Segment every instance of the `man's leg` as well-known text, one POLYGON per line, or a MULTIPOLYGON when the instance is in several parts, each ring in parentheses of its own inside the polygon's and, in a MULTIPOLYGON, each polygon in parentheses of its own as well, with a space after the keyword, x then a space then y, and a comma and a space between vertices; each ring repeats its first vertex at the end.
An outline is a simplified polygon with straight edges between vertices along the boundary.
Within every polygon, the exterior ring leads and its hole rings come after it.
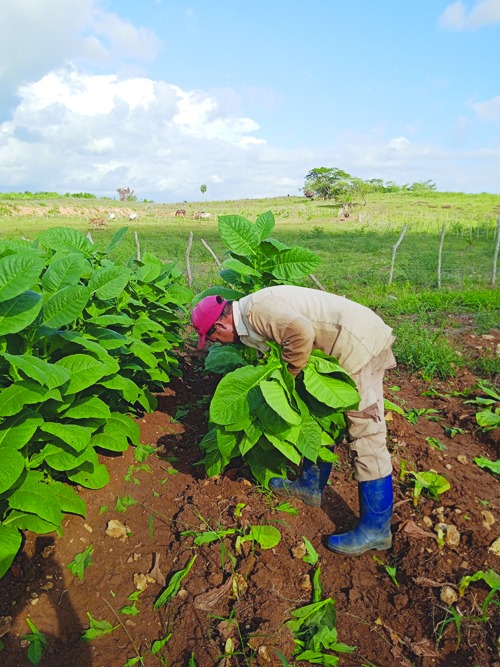
POLYGON ((361 399, 358 411, 346 413, 351 452, 354 457, 355 472, 359 485, 360 520, 356 528, 347 533, 328 536, 327 547, 336 552, 348 555, 358 555, 370 549, 384 550, 390 548, 392 541, 390 526, 392 517, 393 497, 391 457, 386 445, 386 427, 384 411, 383 380, 385 369, 396 365, 391 350, 386 350, 358 373, 352 376, 357 386, 361 399))

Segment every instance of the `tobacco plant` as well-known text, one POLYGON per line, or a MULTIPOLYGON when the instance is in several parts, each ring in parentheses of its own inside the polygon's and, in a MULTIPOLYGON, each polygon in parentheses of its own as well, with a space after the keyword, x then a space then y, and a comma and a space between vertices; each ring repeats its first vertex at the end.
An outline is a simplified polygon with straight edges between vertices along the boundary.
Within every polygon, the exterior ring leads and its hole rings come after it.
POLYGON ((212 287, 197 296, 197 301, 208 295, 219 294, 228 299, 238 299, 257 290, 274 285, 289 284, 298 284, 317 268, 321 261, 318 255, 308 249, 298 246, 290 246, 270 237, 275 225, 275 220, 272 212, 268 211, 258 217, 254 223, 241 216, 236 215, 222 216, 218 217, 218 231, 221 239, 227 247, 226 258, 221 266, 220 275, 226 285, 212 287))
POLYGON ((259 483, 267 488, 269 479, 276 476, 285 477, 288 463, 299 464, 303 456, 315 462, 319 459, 334 462, 338 457, 330 450, 334 442, 344 437, 346 426, 344 411, 357 408, 359 395, 352 380, 335 359, 318 350, 314 350, 303 372, 295 380, 281 359, 280 346, 269 341, 269 352, 254 365, 246 364, 226 374, 217 387, 211 403, 209 416, 211 428, 200 444, 205 453, 204 463, 208 476, 219 474, 232 458, 242 457, 259 483))
POLYGON ((98 250, 83 233, 68 228, 54 228, 43 233, 34 241, 5 241, 0 243, 0 459, 0 578, 7 571, 21 543, 20 529, 39 533, 61 532, 63 512, 85 515, 85 504, 65 481, 96 489, 108 484, 109 475, 105 466, 98 458, 99 451, 123 452, 130 444, 139 445, 139 427, 126 413, 155 409, 155 399, 151 391, 162 386, 179 370, 174 352, 181 342, 182 307, 192 298, 191 291, 180 285, 181 273, 148 253, 140 263, 132 259, 124 264, 116 264, 109 258, 126 234, 126 228, 118 230, 104 251, 98 250))

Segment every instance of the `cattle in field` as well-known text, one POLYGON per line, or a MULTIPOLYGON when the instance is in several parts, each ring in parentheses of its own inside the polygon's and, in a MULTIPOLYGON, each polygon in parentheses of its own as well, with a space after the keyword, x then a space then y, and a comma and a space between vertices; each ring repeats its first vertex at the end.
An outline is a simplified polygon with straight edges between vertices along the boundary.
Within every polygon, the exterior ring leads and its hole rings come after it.
POLYGON ((129 220, 136 220, 138 216, 137 215, 136 213, 130 213, 129 216, 129 220))
POLYGON ((90 226, 91 225, 96 229, 105 229, 106 227, 106 223, 104 219, 102 218, 95 218, 89 221, 90 226))
POLYGON ((176 217, 181 217, 185 218, 186 216, 186 212, 184 209, 180 209, 176 211, 175 214, 176 217))
POLYGON ((210 213, 202 212, 195 212, 193 215, 194 219, 209 219, 211 218, 211 214, 210 213))
POLYGON ((116 218, 116 214, 114 213, 108 213, 108 217, 110 220, 114 220, 116 218))

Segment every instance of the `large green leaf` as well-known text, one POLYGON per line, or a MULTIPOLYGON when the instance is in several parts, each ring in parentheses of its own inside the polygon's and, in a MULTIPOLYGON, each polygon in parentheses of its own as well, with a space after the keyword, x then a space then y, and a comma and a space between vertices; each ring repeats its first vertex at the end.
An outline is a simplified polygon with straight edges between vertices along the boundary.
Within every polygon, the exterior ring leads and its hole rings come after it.
POLYGON ((42 325, 48 328, 57 329, 73 322, 80 317, 89 299, 90 293, 86 287, 78 285, 63 288, 51 296, 45 304, 42 311, 42 325))
POLYGON ((270 434, 271 433, 266 433, 265 436, 270 443, 288 459, 294 463, 294 464, 299 465, 301 461, 302 457, 301 455, 292 444, 288 442, 270 434))
POLYGON ((34 322, 38 315, 42 307, 43 303, 42 296, 34 291, 28 291, 12 299, 0 303, 0 335, 16 333, 26 328, 34 322))
POLYGON ((164 333, 164 326, 161 324, 151 319, 146 316, 141 314, 141 315, 135 323, 132 332, 133 337, 140 339, 144 334, 149 333, 164 333))
POLYGON ((138 401, 141 391, 138 385, 131 379, 118 374, 107 380, 100 382, 99 384, 108 389, 116 391, 122 396, 126 402, 133 405, 138 401))
POLYGON ((245 428, 244 432, 239 444, 239 448, 241 456, 245 456, 250 450, 258 441, 262 434, 262 431, 255 422, 251 422, 250 425, 245 428))
POLYGON ((268 260, 262 268, 280 280, 291 281, 299 279, 307 275, 317 268, 321 261, 320 257, 313 252, 305 248, 299 247, 293 247, 274 256, 268 260))
POLYGON ((212 345, 205 360, 205 368, 207 371, 219 374, 223 374, 245 365, 247 364, 243 359, 239 350, 235 346, 217 345, 212 345))
POLYGON ((266 366, 252 367, 254 366, 246 366, 227 374, 221 381, 218 386, 210 406, 210 420, 218 424, 225 425, 240 421, 250 416, 249 398, 249 394, 253 389, 257 388, 261 380, 273 370, 266 366))
POLYGON ((57 335, 64 339, 73 343, 93 353, 104 365, 108 374, 117 372, 120 366, 117 360, 110 356, 110 355, 101 343, 90 339, 85 335, 81 335, 73 331, 68 331, 64 332, 59 332, 57 335))
POLYGON ((111 413, 107 404, 102 400, 96 396, 89 396, 74 402, 63 414, 64 418, 79 419, 109 419, 111 413))
POLYGON ((0 459, 1 463, 0 468, 0 494, 3 493, 12 487, 19 478, 25 468, 25 463, 24 458, 17 450, 12 448, 7 445, 0 446, 0 459))
POLYGON ((260 240, 259 235, 259 231, 252 223, 242 216, 232 215, 227 216, 219 216, 218 221, 218 230, 222 241, 226 244, 229 249, 237 254, 247 257, 251 257, 255 256, 260 240))
POLYGON ((60 256, 55 256, 52 260, 48 268, 42 278, 42 285, 45 292, 54 293, 65 287, 76 285, 79 281, 84 273, 85 268, 88 267, 84 257, 81 253, 73 253, 60 256))
POLYGON ((257 444, 248 453, 245 457, 245 461, 249 466, 253 475, 263 487, 269 488, 269 482, 271 478, 278 477, 286 477, 286 472, 287 460, 282 454, 272 447, 267 451, 257 444))
POLYGON ((142 262, 135 272, 135 278, 140 281, 148 283, 154 282, 161 274, 163 270, 163 265, 160 259, 159 259, 150 253, 145 253, 142 258, 142 262))
POLYGON ((258 216, 255 223, 255 227, 257 228, 259 235, 261 241, 268 237, 273 230, 275 225, 275 219, 273 214, 270 210, 258 216))
POLYGON ((74 354, 63 358, 56 363, 70 371, 70 378, 67 393, 77 393, 90 386, 95 384, 109 373, 106 365, 89 355, 83 354, 74 354))
POLYGON ((235 258, 229 258, 223 262, 221 266, 221 270, 228 270, 233 271, 238 274, 244 276, 253 276, 260 277, 261 273, 257 270, 241 261, 235 258))
POLYGON ((154 368, 158 365, 158 360, 155 355, 151 351, 150 346, 139 340, 134 339, 130 338, 129 348, 130 352, 144 362, 147 367, 154 368))
POLYGON ((168 287, 164 292, 164 298, 168 303, 172 303, 176 305, 183 305, 189 303, 193 298, 193 294, 192 290, 185 286, 177 284, 173 284, 168 287))
POLYGON ((68 370, 39 358, 27 354, 21 355, 12 355, 4 352, 4 357, 9 361, 12 366, 23 371, 29 378, 50 389, 60 386, 68 380, 70 375, 68 370))
POLYGON ((49 391, 48 389, 34 382, 27 380, 23 380, 15 383, 4 389, 0 390, 0 416, 11 416, 20 412, 25 405, 29 404, 33 404, 44 401, 49 391))
POLYGON ((49 484, 49 486, 52 496, 56 498, 62 511, 79 515, 85 518, 86 514, 86 508, 84 500, 80 497, 74 489, 70 486, 61 482, 56 481, 49 484))
POLYGON ((129 281, 132 271, 122 266, 111 266, 100 269, 93 274, 88 284, 89 289, 100 299, 104 301, 118 297, 122 293, 129 281))
POLYGON ((36 282, 45 263, 43 259, 37 254, 29 253, 21 254, 9 255, 0 259, 0 301, 6 301, 14 298, 22 294, 33 287, 36 282))
POLYGON ((322 446, 321 435, 321 428, 309 414, 303 421, 299 436, 296 443, 296 447, 302 454, 306 458, 315 462, 322 446))
POLYGON ((76 451, 69 446, 63 445, 47 444, 35 458, 38 467, 44 461, 53 469, 59 471, 69 471, 79 467, 84 462, 89 460, 94 451, 91 446, 81 451, 76 451))
POLYGON ((97 325, 102 327, 117 326, 122 326, 127 327, 132 326, 136 321, 127 315, 122 314, 118 313, 112 314, 98 315, 87 320, 88 323, 97 325))
POLYGON ((297 425, 301 423, 302 419, 301 415, 293 409, 289 402, 288 398, 281 383, 274 379, 260 381, 260 388, 266 402, 281 418, 291 425, 297 425))
POLYGON ((29 471, 23 482, 9 497, 9 503, 12 508, 32 513, 57 526, 61 526, 62 517, 61 506, 57 499, 52 493, 49 486, 42 481, 43 475, 36 471, 29 471))
POLYGON ((22 538, 21 534, 17 528, 12 526, 5 526, 0 523, 0 578, 3 577, 10 567, 21 545, 22 538))
POLYGON ((92 446, 112 451, 125 451, 129 445, 129 440, 134 444, 138 444, 140 433, 138 426, 129 418, 118 413, 114 413, 106 423, 102 432, 94 435, 91 440, 92 446))
POLYGON ((94 246, 86 236, 78 230, 62 227, 55 227, 44 232, 38 237, 43 246, 50 248, 57 251, 62 250, 70 252, 80 252, 87 256, 91 256, 94 251, 94 246))
POLYGON ((8 445, 10 448, 19 450, 30 441, 40 424, 43 423, 43 419, 35 412, 26 408, 11 418, 5 420, 0 426, 0 447, 8 445))
POLYGON ((57 526, 44 520, 35 514, 23 512, 16 510, 12 510, 5 521, 4 525, 17 528, 20 530, 27 530, 39 534, 46 534, 55 531, 61 532, 60 531, 57 526))
POLYGON ((318 373, 327 374, 332 374, 338 377, 340 376, 343 380, 354 386, 356 385, 345 369, 339 364, 338 360, 324 353, 320 350, 313 350, 309 359, 308 364, 314 367, 318 373))
POLYGON ((81 425, 56 422, 44 422, 40 427, 41 430, 51 434, 58 438, 68 445, 77 452, 80 452, 86 448, 90 441, 92 430, 81 425))
POLYGON ((67 477, 73 482, 87 488, 94 489, 98 489, 102 488, 108 484, 110 480, 110 475, 105 465, 97 462, 94 463, 87 461, 76 469, 68 472, 67 477))
POLYGON ((344 411, 348 409, 355 409, 359 403, 360 398, 356 389, 342 380, 317 373, 312 367, 306 366, 304 370, 304 383, 308 392, 320 401, 333 408, 344 411))
MULTIPOLYGON (((88 333, 99 341, 99 344, 106 350, 118 349, 127 346, 130 339, 124 335, 108 328, 93 326, 87 328, 88 333)), ((87 345, 86 345, 87 349, 92 349, 87 345)))
POLYGON ((229 460, 238 453, 238 449, 237 438, 236 434, 233 432, 224 431, 223 429, 217 429, 217 442, 219 450, 224 458, 229 460))

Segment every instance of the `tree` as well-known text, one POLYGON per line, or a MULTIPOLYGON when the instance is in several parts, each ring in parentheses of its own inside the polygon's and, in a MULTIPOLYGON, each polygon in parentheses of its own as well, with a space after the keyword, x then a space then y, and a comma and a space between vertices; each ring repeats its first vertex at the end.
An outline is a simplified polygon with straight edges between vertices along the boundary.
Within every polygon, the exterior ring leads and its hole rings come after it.
POLYGON ((349 196, 353 189, 353 178, 346 172, 337 168, 330 168, 322 167, 313 169, 306 175, 305 180, 304 192, 312 192, 317 196, 323 199, 333 199, 343 201, 349 196))
POLYGON ((200 188, 201 193, 204 194, 207 192, 207 188, 206 184, 202 184, 200 188))
POLYGON ((129 200, 135 201, 137 197, 134 197, 134 190, 132 190, 128 187, 129 188, 118 188, 117 191, 118 192, 120 197, 120 201, 124 201, 129 200))

